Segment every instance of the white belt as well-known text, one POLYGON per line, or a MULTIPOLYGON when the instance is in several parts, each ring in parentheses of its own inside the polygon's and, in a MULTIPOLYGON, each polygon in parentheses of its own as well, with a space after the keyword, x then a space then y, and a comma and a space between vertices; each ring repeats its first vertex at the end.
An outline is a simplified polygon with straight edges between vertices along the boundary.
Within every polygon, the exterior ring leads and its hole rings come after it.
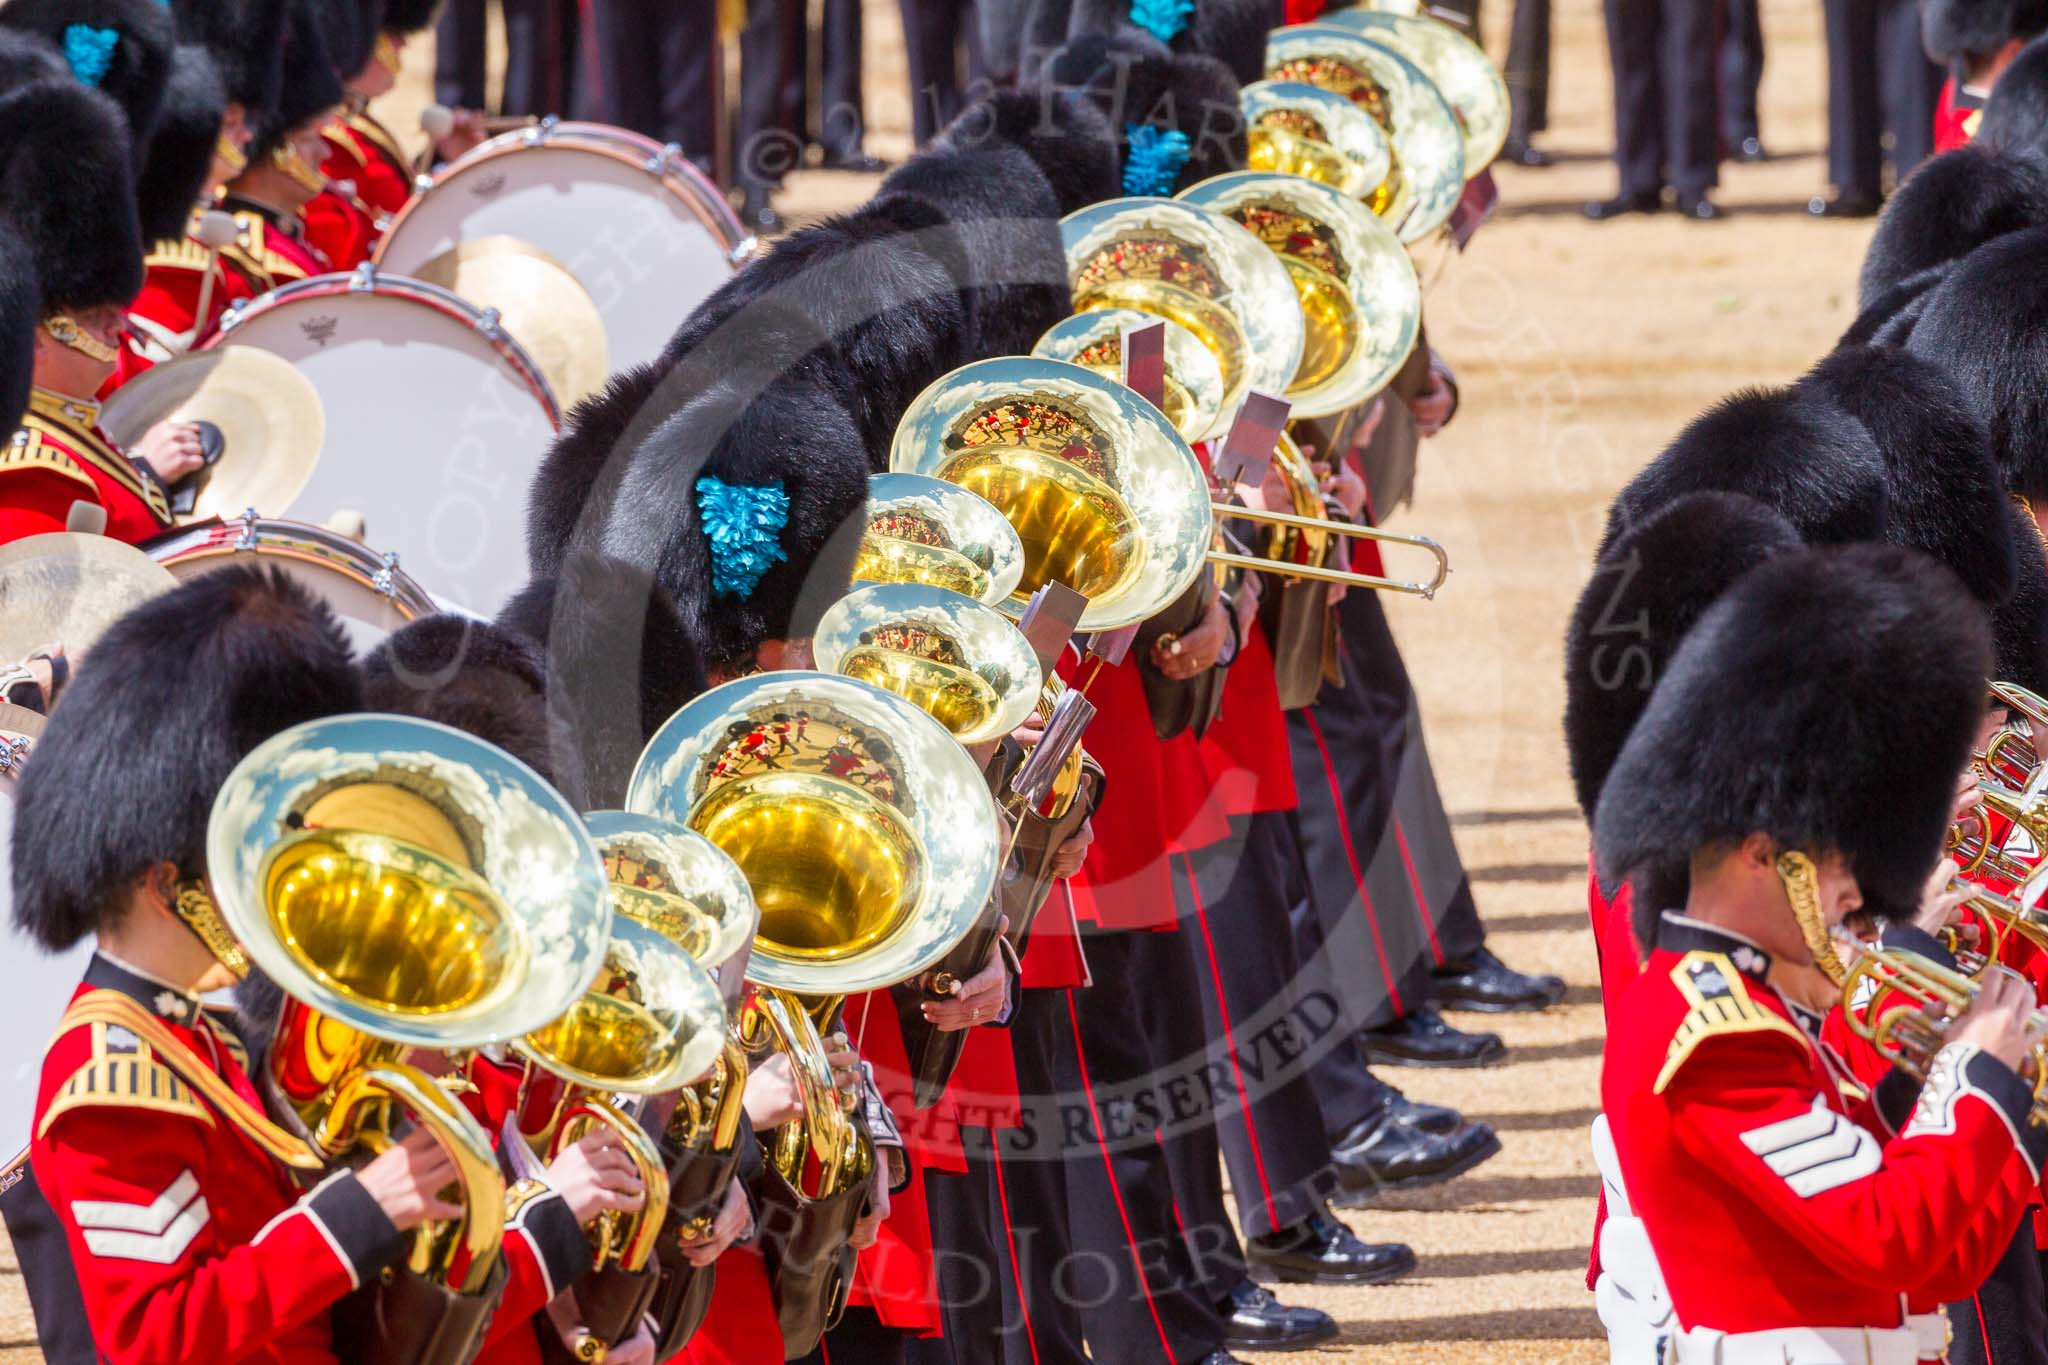
POLYGON ((1911 1327, 1892 1328, 1792 1328, 1729 1334, 1709 1329, 1682 1330, 1673 1340, 1677 1365, 1917 1365, 1921 1357, 1917 1335, 1911 1327))

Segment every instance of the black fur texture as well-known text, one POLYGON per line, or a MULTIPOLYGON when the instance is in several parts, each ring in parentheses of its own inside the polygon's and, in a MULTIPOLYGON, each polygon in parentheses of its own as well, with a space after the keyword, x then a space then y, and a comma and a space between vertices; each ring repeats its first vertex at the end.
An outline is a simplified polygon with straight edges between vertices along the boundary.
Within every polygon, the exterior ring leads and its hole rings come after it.
POLYGON ((2009 501, 2003 512, 2015 549, 2015 587, 1991 612, 1998 678, 2018 683, 2042 695, 2048 695, 2048 550, 2044 550, 2038 526, 2029 511, 2009 501))
POLYGON ((380 0, 310 0, 333 66, 345 82, 363 70, 371 59, 384 16, 384 6, 380 0))
POLYGON ((1922 0, 1920 11, 1922 44, 1930 60, 1943 67, 1966 55, 1991 53, 2014 35, 2015 0, 1922 0))
POLYGON ((2048 40, 2034 38, 2013 60, 1997 79, 1985 106, 1973 144, 1995 153, 2008 155, 2023 154, 2038 158, 2048 156, 2048 40))
POLYGON ((1072 310, 1059 224, 1060 209, 1049 184, 1026 153, 1007 143, 993 142, 973 151, 931 149, 914 155, 884 179, 879 193, 928 203, 943 217, 954 239, 940 254, 967 309, 967 355, 994 356, 1028 353, 1038 337, 1072 310))
POLYGON ((1075 38, 1048 64, 1048 78, 1061 86, 1085 91, 1094 99, 1121 141, 1126 129, 1134 124, 1179 130, 1188 138, 1190 154, 1173 187, 1175 192, 1208 178, 1244 167, 1247 160, 1246 130, 1239 100, 1240 88, 1229 67, 1216 59, 1198 54, 1176 54, 1138 30, 1128 28, 1114 36, 1090 32, 1075 38))
POLYGON ((1942 282, 1953 269, 1956 262, 1951 260, 1924 268, 1886 287, 1863 304, 1857 318, 1838 340, 1838 347, 1865 345, 1905 346, 1931 291, 1942 282))
POLYGON ((1955 572, 1976 599, 1988 608, 2004 600, 2014 588, 2017 566, 2005 491, 1983 426, 1951 390, 1939 368, 1897 347, 1843 347, 1822 360, 1798 385, 1820 395, 1860 421, 1874 441, 1885 463, 1887 500, 1883 540, 1925 552, 1955 572))
POLYGON ((1885 914, 1911 910, 1941 853, 1956 783, 1981 721, 1991 652, 1987 626, 1954 576, 1917 553, 1894 546, 1855 546, 1780 555, 1753 570, 1704 613, 1677 651, 1599 793, 1594 827, 1596 863, 1605 879, 1676 866, 1700 849, 1733 844, 1755 832, 1817 858, 1836 851, 1847 857, 1869 909, 1885 914))
POLYGON ((283 144, 292 131, 338 106, 344 97, 343 86, 309 0, 292 0, 284 42, 282 87, 277 100, 252 119, 254 134, 248 152, 252 162, 261 161, 283 144))
POLYGON ((1714 489, 1748 494, 1787 517, 1808 543, 1843 543, 1882 537, 1886 518, 1886 470, 1873 439, 1853 418, 1814 396, 1791 389, 1740 391, 1707 410, 1626 485, 1611 505, 1601 547, 1603 555, 1627 527, 1645 519, 1686 492, 1714 489))
POLYGON ((0 406, 4 406, 3 423, 11 428, 26 410, 32 383, 35 332, 43 312, 34 256, 27 242, 4 217, 0 215, 0 406))
POLYGON ((68 949, 119 912, 123 886, 155 863, 172 862, 187 876, 205 871, 205 832, 214 797, 237 762, 262 741, 297 723, 360 709, 358 682, 344 633, 327 606, 281 571, 240 564, 199 576, 130 611, 107 630, 77 669, 20 782, 12 834, 13 924, 52 952, 68 949))
POLYGON ((142 232, 145 243, 183 238, 191 211, 208 188, 207 182, 227 105, 227 90, 207 49, 194 43, 177 47, 165 101, 148 146, 138 189, 142 232))
POLYGON ((526 636, 498 625, 447 612, 416 619, 395 633, 361 662, 364 709, 431 720, 461 730, 507 751, 547 778, 552 778, 545 681, 540 648, 526 636))
POLYGON ((1175 44, 1177 50, 1184 41, 1191 50, 1216 59, 1227 65, 1240 85, 1250 84, 1264 78, 1266 41, 1270 31, 1284 21, 1282 7, 1271 0, 1200 0, 1191 26, 1175 44))
POLYGON ((111 63, 96 87, 121 107, 139 166, 141 151, 154 128, 170 73, 177 26, 166 5, 157 0, 9 0, 0 7, 0 26, 36 34, 62 49, 65 30, 75 24, 116 31, 120 36, 112 51, 111 63))
POLYGON ((442 0, 384 0, 383 26, 386 31, 405 36, 418 34, 433 26, 442 0))
POLYGON ((125 307, 140 289, 144 279, 143 248, 129 144, 119 106, 107 96, 66 76, 14 86, 0 94, 0 206, 32 251, 44 309, 74 311, 109 305, 125 307))
POLYGON ((1930 296, 1913 331, 1909 349, 1945 370, 1948 385, 1986 425, 1994 454, 2009 489, 2033 500, 2048 500, 2048 271, 2042 271, 2043 252, 2048 250, 2048 229, 2037 228, 2005 235, 1974 252, 1930 296))
POLYGON ((1112 128, 1103 112, 1085 94, 1048 85, 998 92, 968 107, 932 141, 932 151, 950 149, 972 154, 996 142, 1013 144, 1029 156, 1051 187, 1061 216, 1121 194, 1119 173, 1121 130, 1112 128))
POLYGON ((1676 649, 1704 610, 1747 571, 1771 557, 1802 548, 1797 530, 1781 514, 1742 494, 1709 491, 1686 494, 1623 534, 1599 560, 1574 609, 1565 639, 1565 738, 1577 801, 1590 822, 1604 781, 1676 649))
POLYGON ((1860 306, 1867 311, 1891 290, 1934 266, 1958 259, 1994 238, 2048 221, 2048 164, 2033 158, 1998 154, 1975 142, 1923 162, 1888 200, 1866 253, 1860 278, 1860 306))
POLYGON ((211 52, 227 86, 229 99, 242 105, 251 118, 279 101, 283 76, 283 52, 290 0, 179 0, 174 6, 180 41, 202 44, 211 52))
POLYGON ((603 482, 607 462, 627 439, 635 418, 667 374, 665 367, 645 364, 613 373, 604 389, 585 398, 573 407, 530 485, 527 518, 527 541, 530 570, 536 578, 551 579, 559 574, 589 500, 603 482))

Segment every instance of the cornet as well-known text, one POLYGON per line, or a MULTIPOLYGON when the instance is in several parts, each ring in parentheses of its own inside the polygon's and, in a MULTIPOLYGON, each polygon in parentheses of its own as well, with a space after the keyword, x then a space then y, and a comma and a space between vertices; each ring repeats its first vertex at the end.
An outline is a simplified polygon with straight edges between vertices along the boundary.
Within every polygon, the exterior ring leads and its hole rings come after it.
MULTIPOLYGON (((1859 946, 1844 983, 1843 1014, 1853 1032, 1916 1079, 1924 1079, 1934 1057, 1946 1043, 1949 1027, 1976 999, 1977 981, 1911 953, 1859 946)), ((2033 1103, 2029 1115, 2032 1124, 2048 1124, 2048 1038, 2036 1041, 2031 1055, 2033 1103)))

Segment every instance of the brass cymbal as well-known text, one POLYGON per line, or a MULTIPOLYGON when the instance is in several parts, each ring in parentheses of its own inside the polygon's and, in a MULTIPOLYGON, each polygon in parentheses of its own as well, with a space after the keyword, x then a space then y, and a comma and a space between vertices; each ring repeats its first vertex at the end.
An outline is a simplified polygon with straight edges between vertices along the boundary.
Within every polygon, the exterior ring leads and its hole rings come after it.
POLYGON ((101 535, 61 532, 28 537, 0 547, 0 663, 12 663, 54 643, 64 645, 66 658, 75 666, 110 624, 135 606, 176 586, 172 573, 134 547, 101 535))
POLYGON ((584 286, 556 258, 528 242, 507 234, 463 241, 417 268, 412 277, 450 290, 478 307, 497 310, 502 326, 539 365, 563 412, 603 386, 609 373, 608 348, 602 315, 584 286))
POLYGON ((1499 154, 1507 139, 1510 113, 1509 97, 1502 74, 1479 46, 1445 23, 1429 17, 1354 8, 1329 12, 1318 21, 1351 29, 1368 40, 1391 49, 1420 67, 1457 113, 1464 137, 1466 177, 1475 176, 1499 154))
POLYGON ((181 523, 236 515, 251 507, 267 517, 281 515, 308 483, 324 442, 325 417, 318 391, 286 360, 253 346, 232 346, 186 354, 148 370, 122 385, 107 401, 100 424, 119 447, 132 447, 151 426, 165 420, 208 422, 218 428, 226 444, 217 464, 192 476, 200 486, 191 510, 177 514, 181 523))

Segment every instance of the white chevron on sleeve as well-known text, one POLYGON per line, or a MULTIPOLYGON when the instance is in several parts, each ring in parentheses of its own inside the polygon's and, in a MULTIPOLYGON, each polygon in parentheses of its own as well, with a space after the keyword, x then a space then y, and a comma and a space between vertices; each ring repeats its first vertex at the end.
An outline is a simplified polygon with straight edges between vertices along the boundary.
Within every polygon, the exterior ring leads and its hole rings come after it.
POLYGON ((190 1169, 181 1173, 160 1195, 146 1205, 109 1201, 72 1201, 70 1209, 91 1254, 104 1258, 134 1260, 157 1264, 175 1263, 210 1220, 210 1210, 190 1169))
POLYGON ((1742 1141, 1801 1197, 1808 1198, 1872 1174, 1882 1163, 1881 1147, 1869 1133, 1827 1107, 1825 1100, 1817 1097, 1810 1113, 1762 1126, 1742 1135, 1742 1141))

